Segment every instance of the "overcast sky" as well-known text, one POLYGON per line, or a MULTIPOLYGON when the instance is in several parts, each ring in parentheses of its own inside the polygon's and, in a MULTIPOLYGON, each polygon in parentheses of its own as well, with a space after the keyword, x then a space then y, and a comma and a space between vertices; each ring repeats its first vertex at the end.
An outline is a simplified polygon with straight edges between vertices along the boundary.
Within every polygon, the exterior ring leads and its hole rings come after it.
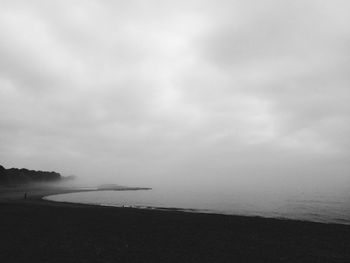
POLYGON ((238 182, 255 183, 291 182, 296 181, 349 182, 350 160, 350 6, 349 1, 268 0, 208 1, 203 0, 153 1, 82 1, 32 1, 0 0, 0 161, 6 167, 24 167, 33 169, 54 170, 66 175, 75 173, 78 177, 105 179, 121 184, 144 185, 181 182, 185 184, 212 184, 220 182, 227 187, 238 182))

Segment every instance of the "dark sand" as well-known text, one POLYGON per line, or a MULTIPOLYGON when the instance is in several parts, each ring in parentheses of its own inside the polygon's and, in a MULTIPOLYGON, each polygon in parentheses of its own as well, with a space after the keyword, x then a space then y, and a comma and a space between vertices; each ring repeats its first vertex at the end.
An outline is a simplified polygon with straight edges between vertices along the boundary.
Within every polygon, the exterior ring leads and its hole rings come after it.
MULTIPOLYGON (((350 262, 350 226, 343 225, 315 223, 289 220, 268 219, 255 217, 232 216, 171 211, 155 211, 125 208, 103 207, 88 205, 58 203, 40 200, 45 191, 38 191, 27 200, 21 200, 24 193, 18 190, 17 194, 0 194, 0 263, 35 262, 77 262, 233 262, 326 262, 350 262)), ((55 191, 46 191, 46 194, 51 194, 55 191)))

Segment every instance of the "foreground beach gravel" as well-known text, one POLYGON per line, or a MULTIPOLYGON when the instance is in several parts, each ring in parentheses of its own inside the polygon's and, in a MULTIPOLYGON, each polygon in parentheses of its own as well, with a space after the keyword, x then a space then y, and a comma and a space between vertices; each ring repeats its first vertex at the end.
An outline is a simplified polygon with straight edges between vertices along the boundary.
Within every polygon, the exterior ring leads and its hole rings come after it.
POLYGON ((126 208, 103 207, 88 205, 57 203, 41 200, 39 195, 26 200, 14 199, 1 199, 0 204, 0 262, 12 263, 29 262, 164 262, 330 262, 350 262, 350 226, 252 217, 191 213, 172 211, 154 211, 126 208))

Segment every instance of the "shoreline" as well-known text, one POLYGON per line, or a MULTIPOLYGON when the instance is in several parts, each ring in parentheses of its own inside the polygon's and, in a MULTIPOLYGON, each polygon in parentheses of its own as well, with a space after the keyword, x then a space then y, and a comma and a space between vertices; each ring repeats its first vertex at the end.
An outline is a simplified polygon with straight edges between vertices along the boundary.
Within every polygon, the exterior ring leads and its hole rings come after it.
MULTIPOLYGON (((268 217, 261 215, 254 215, 234 214, 224 213, 208 210, 207 211, 203 210, 188 208, 190 209, 182 208, 159 207, 145 206, 121 206, 110 204, 85 203, 65 201, 58 201, 46 199, 46 197, 63 194, 102 191, 127 191, 150 190, 153 188, 143 187, 124 187, 114 188, 82 187, 78 188, 70 187, 34 188, 36 189, 20 188, 16 190, 17 194, 16 198, 7 196, 2 193, 0 187, 0 204, 5 202, 15 203, 19 203, 23 202, 27 204, 38 203, 42 203, 47 205, 77 207, 81 206, 96 207, 102 207, 120 209, 131 209, 140 210, 172 212, 186 213, 203 214, 223 216, 228 216, 248 218, 258 218, 270 220, 292 221, 310 223, 346 226, 350 227, 350 223, 344 223, 320 221, 313 221, 305 219, 299 219, 284 217, 268 217), (25 201, 22 197, 24 192, 30 192, 26 200, 25 201)), ((13 192, 7 189, 8 191, 13 192)))
MULTIPOLYGON (((76 204, 101 206, 106 207, 127 208, 148 210, 159 211, 174 211, 188 213, 198 213, 218 215, 236 216, 249 217, 256 217, 270 219, 287 220, 316 223, 327 224, 337 224, 341 225, 350 226, 350 222, 344 219, 339 218, 317 219, 315 218, 311 219, 307 217, 299 216, 292 217, 287 215, 271 216, 267 214, 261 213, 236 213, 221 211, 210 209, 185 208, 181 207, 154 206, 150 205, 129 205, 126 203, 125 205, 109 203, 80 202, 78 201, 57 201, 53 199, 47 199, 47 197, 62 194, 76 193, 74 192, 65 192, 63 193, 58 193, 42 196, 43 200, 51 202, 58 202, 64 204, 76 204)), ((143 188, 132 187, 128 188, 115 190, 113 191, 122 191, 145 190, 151 190, 151 188, 143 188)), ((96 189, 92 191, 78 191, 81 192, 86 192, 103 191, 100 189, 96 189)), ((105 190, 110 190, 108 189, 102 189, 105 190)))
POLYGON ((44 191, 30 196, 27 200, 19 199, 0 199, 1 222, 0 227, 0 258, 1 262, 99 262, 299 262, 350 262, 350 225, 328 224, 295 220, 244 216, 186 212, 178 211, 163 211, 147 209, 111 207, 87 204, 54 202, 42 199, 44 191))
POLYGON ((88 206, 105 207, 109 208, 128 209, 144 210, 155 211, 174 212, 187 213, 203 214, 216 215, 228 216, 250 218, 259 218, 272 220, 293 221, 309 223, 313 223, 331 225, 336 225, 349 226, 350 228, 350 223, 345 223, 322 221, 315 221, 317 220, 311 221, 312 220, 285 217, 279 216, 281 217, 271 217, 255 214, 250 215, 240 214, 233 214, 208 210, 204 210, 188 208, 174 208, 150 206, 130 205, 117 205, 101 203, 87 203, 67 201, 57 201, 46 199, 47 196, 43 196, 41 200, 43 201, 56 203, 64 205, 70 204, 88 206))

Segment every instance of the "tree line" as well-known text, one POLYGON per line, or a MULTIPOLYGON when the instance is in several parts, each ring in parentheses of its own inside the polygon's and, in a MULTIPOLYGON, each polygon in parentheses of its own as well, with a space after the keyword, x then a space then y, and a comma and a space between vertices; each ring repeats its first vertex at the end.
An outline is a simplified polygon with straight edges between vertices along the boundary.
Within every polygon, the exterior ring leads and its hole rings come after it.
POLYGON ((42 171, 30 170, 23 168, 22 169, 14 168, 7 169, 0 165, 0 184, 22 184, 34 182, 48 182, 57 181, 62 179, 60 174, 56 172, 50 171, 42 171))

